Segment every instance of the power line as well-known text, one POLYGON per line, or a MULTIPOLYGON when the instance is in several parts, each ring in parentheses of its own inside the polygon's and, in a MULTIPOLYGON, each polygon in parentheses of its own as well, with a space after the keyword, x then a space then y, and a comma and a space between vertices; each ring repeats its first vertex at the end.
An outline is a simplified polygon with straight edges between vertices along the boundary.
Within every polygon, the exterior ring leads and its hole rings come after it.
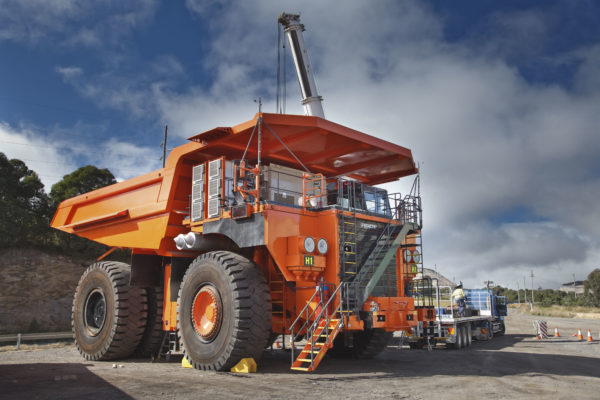
MULTIPOLYGON (((71 164, 57 162, 51 161, 38 160, 30 159, 26 159, 18 158, 18 160, 26 162, 41 163, 53 164, 62 166, 66 166, 71 167, 71 164)), ((119 168, 119 170, 129 172, 140 173, 140 171, 141 170, 137 169, 119 168)), ((41 176, 49 176, 47 175, 41 174, 36 172, 37 174, 41 176)))
POLYGON ((112 115, 109 119, 104 115, 100 113, 96 113, 74 108, 64 107, 20 99, 16 97, 10 96, 0 96, 0 99, 8 100, 12 103, 18 103, 25 104, 37 107, 58 110, 65 112, 72 115, 78 116, 85 115, 104 119, 117 120, 128 122, 130 121, 125 118, 116 117, 112 115))

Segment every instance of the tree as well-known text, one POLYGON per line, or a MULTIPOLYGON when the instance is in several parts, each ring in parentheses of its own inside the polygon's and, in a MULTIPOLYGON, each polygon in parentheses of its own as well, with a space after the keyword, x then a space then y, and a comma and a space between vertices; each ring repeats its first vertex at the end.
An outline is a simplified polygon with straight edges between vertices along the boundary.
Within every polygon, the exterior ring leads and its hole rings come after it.
POLYGON ((600 269, 597 268, 589 274, 587 278, 584 282, 584 290, 585 296, 588 300, 591 305, 596 307, 600 307, 600 269))
POLYGON ((49 211, 48 198, 44 190, 44 186, 35 172, 29 169, 23 161, 16 159, 8 159, 4 153, 0 153, 0 211, 0 246, 23 245, 43 245, 48 231, 49 211))
POLYGON ((96 166, 88 165, 78 169, 70 174, 64 176, 63 179, 52 186, 50 194, 51 205, 53 209, 57 208, 61 201, 81 194, 86 193, 105 186, 116 183, 114 176, 108 169, 98 169, 96 166))

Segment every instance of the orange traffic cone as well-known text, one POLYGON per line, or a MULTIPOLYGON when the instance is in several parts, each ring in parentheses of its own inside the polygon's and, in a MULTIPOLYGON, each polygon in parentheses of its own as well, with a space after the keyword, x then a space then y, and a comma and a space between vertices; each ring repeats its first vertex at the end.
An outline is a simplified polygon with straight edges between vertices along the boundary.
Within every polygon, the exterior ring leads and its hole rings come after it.
POLYGON ((593 342, 593 339, 591 334, 591 330, 589 329, 588 328, 587 337, 587 341, 589 342, 593 342))
POLYGON ((582 341, 583 339, 582 332, 581 334, 581 330, 582 329, 578 328, 577 336, 578 340, 582 341))
POLYGON ((555 331, 554 336, 556 337, 560 337, 560 335, 557 327, 555 327, 555 331))

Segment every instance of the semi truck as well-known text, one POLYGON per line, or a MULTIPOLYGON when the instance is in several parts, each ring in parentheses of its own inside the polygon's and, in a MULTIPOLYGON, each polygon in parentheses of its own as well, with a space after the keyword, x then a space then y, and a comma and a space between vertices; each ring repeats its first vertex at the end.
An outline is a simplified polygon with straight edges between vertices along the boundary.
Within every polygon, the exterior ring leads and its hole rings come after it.
POLYGON ((439 343, 446 343, 450 348, 459 349, 471 346, 473 340, 490 340, 496 335, 503 335, 505 331, 504 318, 507 314, 506 297, 495 295, 491 289, 465 289, 466 301, 466 308, 462 314, 452 298, 452 287, 434 285, 436 300, 436 321, 426 329, 419 330, 418 326, 413 329, 409 338, 409 344, 411 348, 421 348, 439 343))
POLYGON ((290 44, 303 97, 306 115, 263 113, 261 103, 254 118, 230 127, 217 127, 190 137, 189 142, 171 150, 164 168, 63 201, 56 212, 50 226, 109 246, 131 250, 131 263, 106 261, 107 251, 83 273, 75 292, 72 313, 72 328, 77 349, 87 360, 107 360, 156 354, 165 338, 180 345, 187 360, 197 369, 227 371, 244 358, 259 359, 264 349, 279 335, 287 335, 292 346, 292 370, 313 371, 330 349, 331 356, 372 357, 384 349, 393 332, 434 323, 436 317, 431 290, 431 279, 422 278, 422 209, 417 168, 410 150, 325 119, 303 40, 299 15, 283 14, 279 18, 290 44), (408 194, 389 193, 377 185, 417 175, 408 194))

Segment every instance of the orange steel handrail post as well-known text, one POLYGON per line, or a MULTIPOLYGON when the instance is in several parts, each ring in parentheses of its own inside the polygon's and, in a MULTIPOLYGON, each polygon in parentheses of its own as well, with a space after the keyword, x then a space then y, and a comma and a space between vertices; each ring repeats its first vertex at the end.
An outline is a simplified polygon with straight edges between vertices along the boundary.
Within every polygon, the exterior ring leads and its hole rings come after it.
POLYGON ((253 168, 247 168, 245 162, 246 161, 242 161, 239 167, 234 165, 234 191, 239 191, 245 201, 248 196, 253 196, 255 199, 255 206, 258 211, 260 201, 259 197, 260 187, 260 169, 257 165, 253 168), (245 178, 243 182, 243 187, 238 185, 238 169, 239 171, 239 177, 244 178, 245 172, 250 172, 254 174, 255 178, 255 189, 251 190, 247 189, 247 184, 245 178))
POLYGON ((306 205, 308 201, 314 198, 320 198, 326 195, 325 176, 321 173, 313 175, 309 174, 305 172, 302 177, 303 177, 303 192, 302 203, 303 211, 307 210, 306 209, 306 205), (315 186, 312 188, 307 188, 307 183, 313 182, 317 182, 320 181, 320 186, 315 186), (308 195, 309 190, 311 192, 318 190, 316 189, 320 189, 319 194, 313 195, 308 195), (312 179, 306 179, 310 177, 312 179))

